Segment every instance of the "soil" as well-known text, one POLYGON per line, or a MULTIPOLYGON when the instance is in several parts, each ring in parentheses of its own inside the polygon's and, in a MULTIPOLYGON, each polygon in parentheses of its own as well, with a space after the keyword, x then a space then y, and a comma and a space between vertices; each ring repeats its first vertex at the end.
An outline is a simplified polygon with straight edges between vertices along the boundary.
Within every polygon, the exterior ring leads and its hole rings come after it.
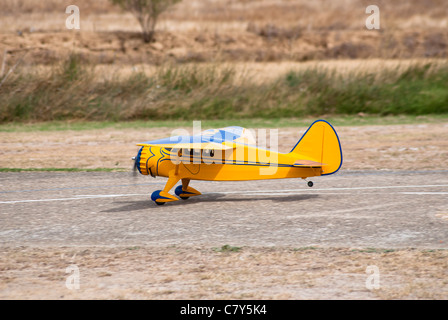
MULTIPOLYGON (((0 168, 77 168, 81 169, 112 168, 123 170, 129 170, 132 166, 132 158, 138 151, 137 143, 171 136, 172 128, 123 129, 106 128, 106 129, 74 131, 12 132, 3 132, 0 136, 0 168)), ((431 170, 448 168, 448 123, 435 123, 428 124, 392 125, 335 127, 341 141, 344 159, 343 168, 347 170, 431 170)), ((300 128, 278 128, 278 151, 283 152, 289 152, 306 130, 305 126, 300 128)), ((193 128, 182 128, 190 132, 193 128)))
POLYGON ((29 0, 20 2, 23 8, 12 5, 0 14, 0 55, 6 53, 6 65, 13 65, 26 51, 27 55, 22 64, 26 66, 47 65, 59 62, 75 51, 87 61, 97 64, 150 64, 198 62, 265 62, 379 58, 388 59, 446 58, 448 54, 448 35, 446 27, 446 17, 442 14, 447 8, 446 1, 433 0, 425 2, 415 0, 409 1, 377 2, 381 13, 380 29, 369 30, 366 26, 368 2, 352 0, 344 1, 285 1, 281 0, 241 1, 228 1, 222 2, 211 0, 181 2, 160 16, 153 41, 146 44, 142 39, 140 26, 134 16, 111 5, 109 1, 101 0, 96 6, 85 0, 76 1, 80 11, 80 29, 66 29, 65 4, 51 0, 43 1, 39 5, 29 0))
POLYGON ((343 248, 240 248, 222 252, 222 248, 182 247, 155 248, 151 247, 126 247, 121 248, 89 247, 84 248, 54 247, 28 248, 0 248, 2 259, 0 263, 0 299, 159 299, 163 300, 182 299, 344 299, 446 299, 448 292, 447 272, 448 268, 448 252, 444 250, 429 250, 405 249, 395 250, 343 248), (79 272, 79 289, 75 288, 71 277, 75 271, 70 266, 75 266, 79 272), (376 281, 379 287, 375 289, 372 275, 373 265, 380 270, 376 281))

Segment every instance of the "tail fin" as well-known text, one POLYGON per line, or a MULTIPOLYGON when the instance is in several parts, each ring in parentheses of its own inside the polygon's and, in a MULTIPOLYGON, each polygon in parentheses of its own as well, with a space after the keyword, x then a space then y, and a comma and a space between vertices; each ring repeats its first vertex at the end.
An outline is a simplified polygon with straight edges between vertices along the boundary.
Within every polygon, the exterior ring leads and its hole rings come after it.
POLYGON ((340 142, 337 134, 333 127, 325 120, 317 120, 312 124, 291 151, 291 153, 296 154, 299 160, 300 159, 313 161, 322 164, 322 175, 327 175, 335 173, 340 169, 343 160, 340 142))

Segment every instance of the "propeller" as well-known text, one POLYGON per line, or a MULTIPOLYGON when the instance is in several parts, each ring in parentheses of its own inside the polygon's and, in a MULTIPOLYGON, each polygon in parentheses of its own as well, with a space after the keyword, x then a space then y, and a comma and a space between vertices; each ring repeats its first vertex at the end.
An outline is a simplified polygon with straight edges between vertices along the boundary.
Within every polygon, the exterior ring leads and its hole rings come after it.
POLYGON ((136 157, 132 157, 132 159, 134 162, 132 172, 134 177, 138 176, 137 175, 138 166, 137 168, 138 164, 139 165, 136 160, 137 160, 136 157))

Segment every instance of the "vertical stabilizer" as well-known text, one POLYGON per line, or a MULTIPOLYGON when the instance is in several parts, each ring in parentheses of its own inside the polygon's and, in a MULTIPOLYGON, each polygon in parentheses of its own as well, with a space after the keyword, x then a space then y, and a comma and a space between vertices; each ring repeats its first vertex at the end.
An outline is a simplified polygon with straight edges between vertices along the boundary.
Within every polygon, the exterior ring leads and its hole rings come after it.
POLYGON ((341 147, 338 135, 332 126, 326 120, 317 120, 312 124, 291 151, 291 153, 297 154, 300 159, 304 159, 322 163, 323 164, 322 168, 323 172, 322 175, 327 175, 335 173, 340 169, 343 160, 341 147))

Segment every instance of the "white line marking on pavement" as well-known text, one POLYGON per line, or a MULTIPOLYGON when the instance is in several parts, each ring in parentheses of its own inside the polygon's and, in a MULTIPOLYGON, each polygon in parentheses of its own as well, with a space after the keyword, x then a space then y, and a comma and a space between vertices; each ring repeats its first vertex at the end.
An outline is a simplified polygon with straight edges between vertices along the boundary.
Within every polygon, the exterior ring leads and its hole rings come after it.
MULTIPOLYGON (((228 194, 251 195, 288 195, 314 192, 325 191, 335 191, 337 192, 329 193, 327 192, 324 194, 344 194, 337 191, 357 190, 387 189, 402 188, 429 188, 440 187, 438 188, 448 187, 448 185, 410 185, 408 186, 404 185, 402 186, 383 186, 361 187, 343 187, 339 188, 301 189, 253 190, 232 191, 204 193, 205 194, 228 194)), ((79 195, 70 198, 48 199, 36 199, 22 200, 0 201, 0 204, 13 204, 17 203, 40 202, 65 201, 89 199, 108 198, 120 197, 143 196, 148 196, 148 194, 113 194, 109 195, 79 195)), ((400 194, 419 195, 447 195, 448 192, 395 192, 400 194)))
POLYGON ((420 188, 443 187, 448 187, 448 185, 410 185, 408 186, 405 185, 401 186, 383 186, 361 187, 352 187, 330 188, 323 188, 291 189, 284 189, 278 190, 280 189, 272 190, 250 190, 234 191, 218 192, 224 194, 229 194, 252 193, 268 193, 291 192, 299 192, 322 191, 331 191, 358 190, 381 189, 407 188, 420 188))
POLYGON ((146 194, 115 194, 111 195, 79 195, 75 197, 71 198, 46 199, 19 200, 7 201, 0 201, 0 204, 11 204, 17 203, 38 202, 43 202, 60 201, 79 200, 90 199, 105 198, 122 197, 148 195, 146 194))
POLYGON ((400 192, 401 194, 416 195, 448 195, 448 192, 400 192))

